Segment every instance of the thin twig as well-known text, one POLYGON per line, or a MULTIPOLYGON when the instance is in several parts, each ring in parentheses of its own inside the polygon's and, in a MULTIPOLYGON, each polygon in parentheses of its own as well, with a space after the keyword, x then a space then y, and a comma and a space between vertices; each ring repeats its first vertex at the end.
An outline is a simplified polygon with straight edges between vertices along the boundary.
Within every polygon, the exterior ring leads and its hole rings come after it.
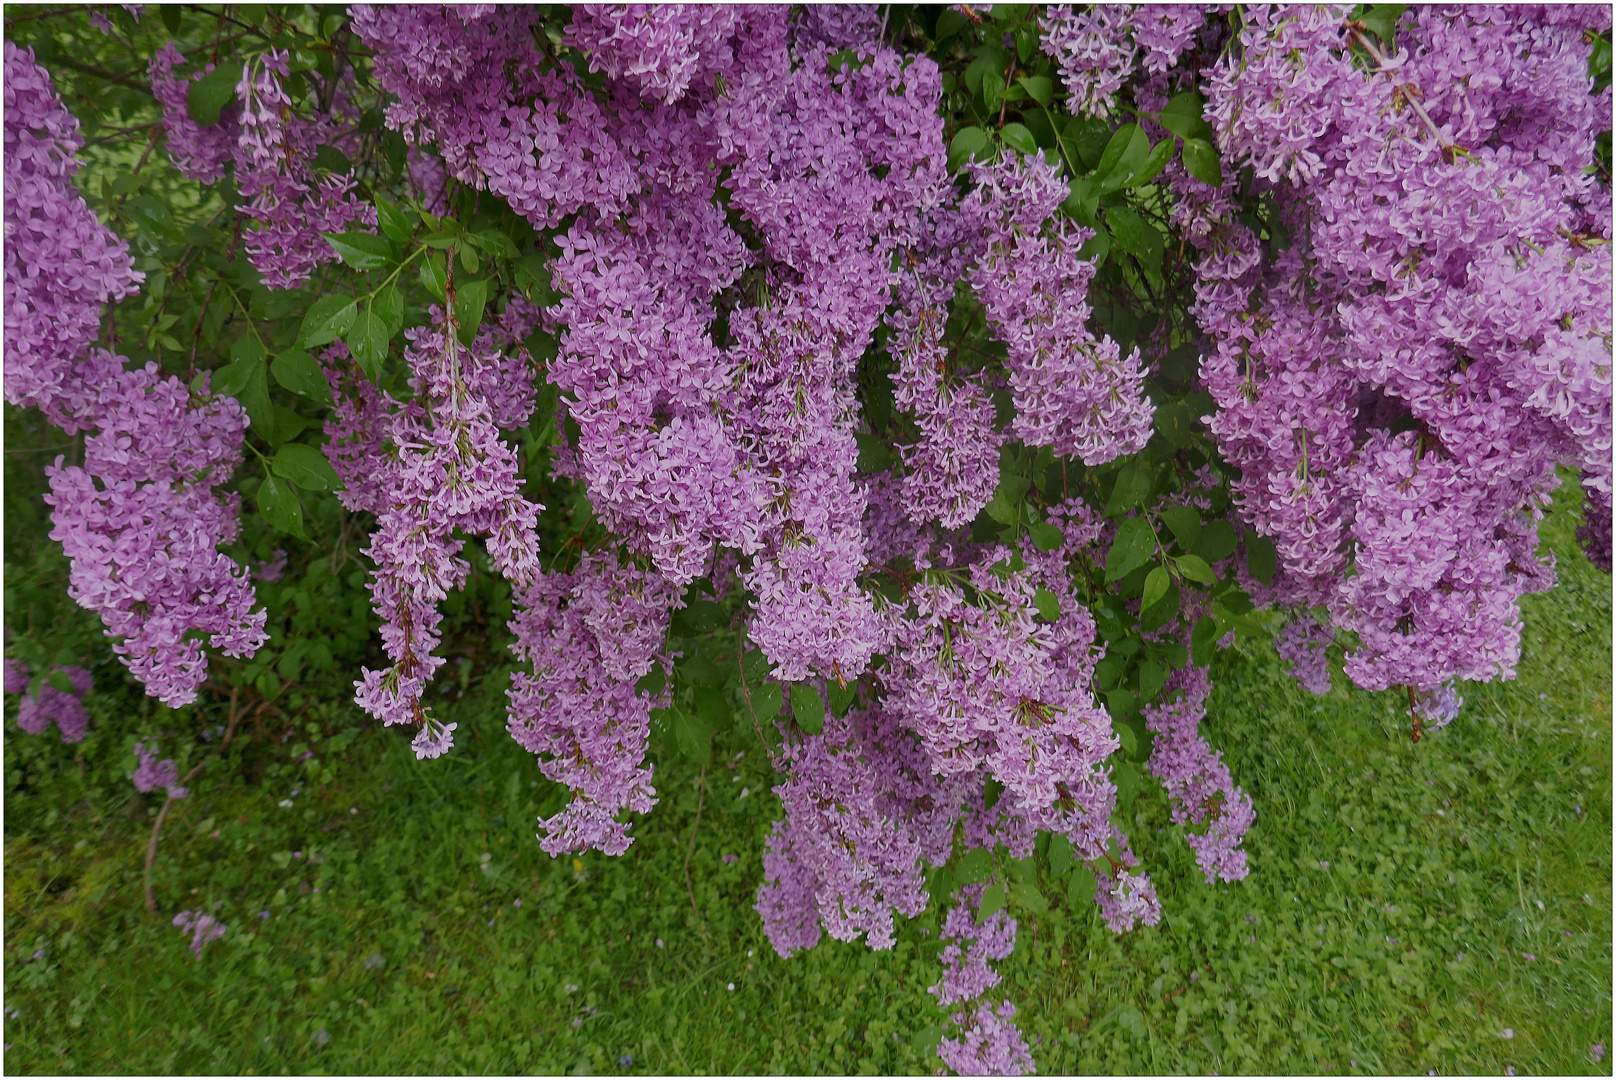
MULTIPOLYGON (((1442 149, 1447 150, 1453 149, 1453 145, 1446 142, 1432 119, 1412 94, 1405 90, 1412 84, 1398 83, 1398 90, 1404 90, 1401 96, 1407 102, 1424 124, 1442 149)), ((1371 41, 1357 24, 1349 23, 1349 29, 1379 66, 1382 72, 1386 72, 1387 59, 1377 46, 1371 41)))
POLYGON ((693 855, 694 846, 702 812, 705 787, 705 774, 708 766, 704 765, 698 783, 698 800, 695 819, 684 865, 684 876, 693 910, 699 918, 700 913, 695 898, 689 871, 690 862, 693 855))
MULTIPOLYGON (((154 823, 147 847, 144 872, 145 906, 148 911, 156 911, 158 907, 152 877, 161 831, 167 817, 177 798, 169 788, 170 793, 162 806, 154 823)), ((243 714, 237 707, 239 688, 231 688, 230 720, 225 734, 215 754, 198 763, 177 783, 177 787, 186 787, 202 770, 213 757, 222 756, 230 744, 243 714)), ((267 701, 261 701, 253 711, 254 715, 263 708, 267 701)))
POLYGON ((782 771, 770 745, 765 737, 753 706, 744 670, 744 648, 741 636, 737 634, 737 660, 743 692, 753 727, 769 759, 771 765, 777 773, 782 771))

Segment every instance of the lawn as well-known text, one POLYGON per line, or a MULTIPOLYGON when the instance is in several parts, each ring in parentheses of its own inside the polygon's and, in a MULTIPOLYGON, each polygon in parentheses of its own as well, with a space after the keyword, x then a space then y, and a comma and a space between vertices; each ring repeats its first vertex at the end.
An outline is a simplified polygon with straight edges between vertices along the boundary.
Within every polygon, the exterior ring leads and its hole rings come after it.
MULTIPOLYGON (((532 821, 558 804, 530 758, 502 732, 502 670, 468 675, 448 713, 465 737, 449 757, 416 763, 402 734, 361 721, 336 678, 296 719, 238 741, 170 814, 155 872, 159 913, 142 906, 142 861, 156 802, 133 791, 126 711, 143 708, 109 664, 99 669, 92 736, 77 747, 15 731, 8 698, 5 773, 5 1062, 9 1073, 933 1072, 943 1017, 925 990, 938 977, 935 912, 904 926, 891 954, 831 941, 788 961, 772 953, 751 907, 761 872, 761 843, 778 804, 757 742, 722 734, 705 774, 676 759, 657 776, 663 799, 624 858, 551 859, 540 852, 532 821), (229 928, 197 961, 171 920, 179 909, 212 910, 229 928)), ((1001 968, 1041 1072, 1132 1073, 1606 1073, 1611 1067, 1611 582, 1574 551, 1575 494, 1565 493, 1543 532, 1560 559, 1560 588, 1525 600, 1526 652, 1517 681, 1468 688, 1460 720, 1415 745, 1393 698, 1338 688, 1322 700, 1297 689, 1266 644, 1246 641, 1218 658, 1207 730, 1257 804, 1248 880, 1208 887, 1155 791, 1133 804, 1135 846, 1161 894, 1163 923, 1117 938, 1058 882, 1046 882, 1049 914, 1023 918, 1017 951, 1001 968)), ((8 551, 8 610, 14 582, 61 574, 45 549, 21 566, 8 551)))

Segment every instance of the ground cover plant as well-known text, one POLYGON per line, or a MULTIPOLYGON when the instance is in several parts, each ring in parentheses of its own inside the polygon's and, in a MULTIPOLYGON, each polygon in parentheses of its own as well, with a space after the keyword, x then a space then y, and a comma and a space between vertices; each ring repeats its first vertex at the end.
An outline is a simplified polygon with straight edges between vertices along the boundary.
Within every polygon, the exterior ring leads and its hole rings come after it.
MULTIPOLYGON (((1513 919, 1521 964, 1596 970, 1609 867, 1579 854, 1609 821, 1584 798, 1608 779, 1611 294, 1608 8, 848 8, 272 7, 8 9, 6 16, 7 691, 17 701, 7 790, 41 831, 8 834, 8 865, 40 867, 33 901, 7 894, 9 948, 29 921, 82 920, 128 889, 112 850, 144 830, 139 909, 38 942, 7 980, 46 993, 84 934, 150 960, 156 916, 198 971, 279 986, 309 1031, 218 1029, 239 995, 206 988, 213 1010, 164 1053, 210 1053, 217 1068, 282 1068, 310 1053, 403 1055, 459 1014, 470 1068, 707 1066, 774 1023, 773 1056, 720 1067, 1042 1069, 1462 1067, 1534 1052, 1599 1064, 1608 975, 1514 991, 1510 946, 1471 943, 1513 919), (1542 653, 1581 677, 1532 705, 1522 692, 1523 613, 1561 608, 1590 630, 1542 653), (679 1017, 702 1000, 715 1029, 653 1031, 633 1014, 679 1017), (818 1027, 847 986, 883 998, 818 1027), (1498 872, 1514 847, 1515 907, 1498 919, 1498 872), (1585 882, 1576 916, 1546 914, 1570 881, 1585 882), (354 927, 385 939, 353 969, 354 927), (1502 1004, 1529 1017, 1482 1035, 1502 1004), (1286 870, 1258 887, 1252 854, 1286 870), (1303 979, 1298 941, 1327 963, 1303 979), (1371 1011, 1389 1034, 1357 1045, 1371 1011)), ((74 993, 64 1023, 85 1028, 98 994, 74 993)))

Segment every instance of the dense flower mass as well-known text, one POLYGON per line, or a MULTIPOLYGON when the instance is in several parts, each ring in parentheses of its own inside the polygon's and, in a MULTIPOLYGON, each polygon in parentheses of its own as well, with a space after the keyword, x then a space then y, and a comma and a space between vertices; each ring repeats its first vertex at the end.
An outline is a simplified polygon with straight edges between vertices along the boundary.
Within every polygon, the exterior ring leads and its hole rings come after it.
MULTIPOLYGON (((131 372, 120 355, 91 347, 104 304, 131 292, 141 277, 131 267, 127 246, 99 222, 70 184, 82 139, 44 70, 8 41, 6 48, 6 389, 9 400, 38 406, 66 432, 85 432, 83 465, 66 465, 61 457, 49 469, 54 530, 72 563, 70 596, 100 614, 116 651, 153 696, 174 707, 191 702, 207 673, 203 641, 231 656, 251 655, 264 641, 264 613, 253 611, 254 595, 246 575, 220 548, 236 539, 238 496, 213 494, 240 462, 245 412, 231 399, 213 399, 194 407, 191 394, 175 377, 163 377, 155 363, 131 372)), ((64 738, 84 728, 70 709, 67 723, 56 713, 64 738)))
POLYGON ((100 330, 103 307, 133 293, 145 276, 134 269, 127 244, 102 225, 72 184, 83 140, 77 119, 64 107, 46 70, 33 61, 33 53, 7 41, 4 47, 5 82, 4 159, 5 224, 4 373, 6 400, 39 408, 56 424, 70 433, 82 430, 95 386, 107 373, 99 355, 87 355, 100 330))
POLYGON ((1595 114, 1609 109, 1609 92, 1589 94, 1584 26, 1542 24, 1526 9, 1423 10, 1403 15, 1394 56, 1333 9, 1255 9, 1240 36, 1240 59, 1224 58, 1207 72, 1209 113, 1225 155, 1251 166, 1293 244, 1269 261, 1247 225, 1227 218, 1204 239, 1198 317, 1215 342, 1202 374, 1219 408, 1211 423, 1223 453, 1242 470, 1236 489, 1244 513, 1278 547, 1292 603, 1325 605, 1335 625, 1357 636, 1345 663, 1349 678, 1370 690, 1406 685, 1417 699, 1454 701, 1453 680, 1511 677, 1520 651, 1519 595, 1551 586, 1554 568, 1538 557, 1536 528, 1561 463, 1580 468, 1590 504, 1585 541, 1597 560, 1611 473, 1611 275, 1608 197, 1589 174, 1595 114))
MULTIPOLYGON (((1607 86, 1592 82, 1611 22, 1606 8, 1398 8, 1131 5, 899 7, 359 5, 345 15, 274 14, 280 35, 235 37, 237 55, 186 32, 139 59, 156 103, 142 191, 184 190, 169 221, 113 183, 76 188, 84 137, 31 51, 5 44, 5 395, 82 440, 45 471, 73 599, 101 616, 114 654, 166 706, 196 701, 213 651, 247 659, 271 638, 254 579, 304 605, 298 575, 362 557, 383 658, 357 671, 356 702, 430 760, 453 752, 457 725, 434 714, 464 592, 476 599, 479 639, 509 630, 508 731, 564 796, 537 825, 544 852, 622 854, 664 785, 662 750, 709 762, 716 728, 755 737, 777 772, 755 911, 782 958, 832 938, 889 950, 930 904, 947 905, 934 995, 950 1022, 936 1053, 960 1074, 1033 1072, 1013 1003, 993 995, 1034 885, 1046 871, 1118 933, 1159 925, 1164 904, 1123 827, 1140 778, 1158 787, 1208 883, 1245 878, 1256 807, 1216 747, 1209 663, 1234 632, 1279 625, 1275 649, 1305 690, 1329 694, 1333 672, 1407 702, 1416 739, 1456 720, 1463 682, 1512 677, 1521 650, 1520 596, 1554 584, 1536 532, 1564 468, 1583 485, 1580 543, 1595 565, 1610 568, 1612 275, 1607 86), (238 479, 261 514, 243 523, 238 479)), ((22 729, 85 737, 87 669, 6 663, 22 729)), ((136 745, 136 787, 187 794, 149 736, 136 745)), ((225 930, 210 914, 181 912, 194 955, 225 930)), ((267 657, 230 674, 269 698, 280 684, 267 657)))

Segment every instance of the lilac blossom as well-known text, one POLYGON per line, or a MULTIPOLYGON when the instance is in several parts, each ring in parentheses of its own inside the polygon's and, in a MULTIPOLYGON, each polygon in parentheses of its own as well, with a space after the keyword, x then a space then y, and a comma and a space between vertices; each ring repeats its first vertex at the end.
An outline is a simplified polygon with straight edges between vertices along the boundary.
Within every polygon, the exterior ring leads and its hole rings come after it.
POLYGON ((1206 827, 1203 833, 1185 836, 1209 884, 1216 880, 1235 881, 1248 876, 1247 854, 1238 847, 1256 817, 1252 799, 1235 784, 1219 752, 1212 750, 1199 730, 1211 684, 1205 669, 1191 664, 1170 674, 1160 697, 1143 709, 1146 726, 1155 736, 1147 768, 1164 784, 1175 823, 1206 827))
POLYGON ((216 125, 204 127, 191 117, 188 105, 189 84, 214 70, 215 64, 207 63, 188 80, 175 75, 173 70, 186 60, 171 41, 152 57, 149 66, 153 94, 163 108, 163 124, 168 152, 175 166, 189 178, 205 184, 217 183, 224 175, 226 167, 231 163, 240 131, 239 106, 233 104, 224 108, 216 125))
POLYGON ((8 660, 6 692, 22 694, 17 720, 20 729, 31 734, 41 734, 54 721, 64 743, 77 743, 86 736, 90 718, 82 700, 94 684, 88 669, 74 665, 56 667, 49 678, 36 678, 32 686, 28 685, 26 665, 17 664, 18 672, 13 680, 12 665, 16 662, 8 660), (65 690, 55 685, 56 676, 62 676, 70 685, 65 690))
POLYGON ((186 798, 189 794, 189 789, 179 785, 178 764, 171 758, 159 760, 155 742, 149 748, 144 741, 136 743, 135 748, 138 764, 131 781, 139 792, 148 793, 160 787, 166 790, 168 798, 175 799, 186 798))
POLYGON ((203 951, 207 944, 223 937, 228 928, 223 922, 219 921, 209 914, 197 911, 183 911, 175 915, 171 925, 192 935, 189 947, 195 959, 200 961, 203 951))
POLYGON ((53 423, 70 433, 84 430, 95 387, 110 374, 106 353, 89 353, 101 326, 103 306, 134 293, 145 275, 134 269, 127 244, 99 222, 73 184, 83 140, 77 119, 64 107, 47 71, 33 60, 33 52, 5 43, 4 201, 5 205, 5 394, 10 403, 40 408, 53 423))
POLYGON ((963 203, 966 220, 987 234, 987 251, 966 276, 981 300, 996 336, 1006 345, 1010 387, 1017 413, 1010 429, 1029 445, 1049 446, 1062 456, 1076 457, 1092 467, 1141 450, 1149 438, 1154 407, 1142 393, 1143 372, 1138 349, 1126 356, 1109 336, 1096 339, 1086 326, 1090 311, 1085 298, 1095 265, 1078 257, 1078 249, 1091 233, 1064 220, 1045 225, 1070 191, 1053 165, 1040 156, 1011 157, 993 166, 971 165, 977 187, 963 203))

